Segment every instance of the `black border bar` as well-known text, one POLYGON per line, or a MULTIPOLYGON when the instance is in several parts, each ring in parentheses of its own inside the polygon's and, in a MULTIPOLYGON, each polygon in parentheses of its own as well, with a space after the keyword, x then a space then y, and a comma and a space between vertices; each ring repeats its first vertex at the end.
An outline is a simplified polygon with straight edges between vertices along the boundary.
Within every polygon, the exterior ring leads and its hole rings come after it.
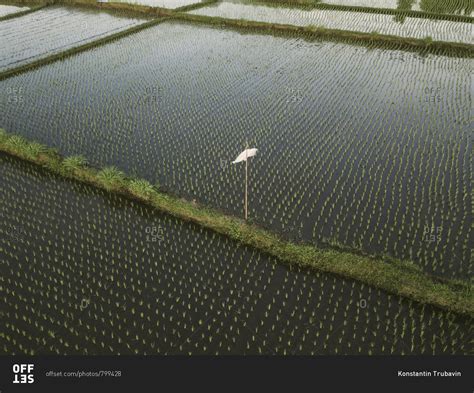
POLYGON ((470 393, 474 392, 473 357, 467 356, 353 356, 284 357, 270 356, 265 357, 243 356, 211 357, 197 356, 188 357, 178 356, 0 356, 0 393, 31 392, 87 392, 162 392, 197 391, 201 392, 218 391, 224 393, 228 391, 259 392, 285 391, 290 392, 372 392, 383 393, 388 392, 417 393, 424 392, 435 393, 439 392, 470 393), (431 372, 431 376, 401 376, 398 371, 426 373, 431 372), (29 375, 33 375, 34 383, 12 383, 26 373, 22 380, 27 380, 29 375), (440 373, 449 372, 462 375, 435 375, 435 371, 440 373), (27 364, 33 364, 33 370, 29 373, 27 364))

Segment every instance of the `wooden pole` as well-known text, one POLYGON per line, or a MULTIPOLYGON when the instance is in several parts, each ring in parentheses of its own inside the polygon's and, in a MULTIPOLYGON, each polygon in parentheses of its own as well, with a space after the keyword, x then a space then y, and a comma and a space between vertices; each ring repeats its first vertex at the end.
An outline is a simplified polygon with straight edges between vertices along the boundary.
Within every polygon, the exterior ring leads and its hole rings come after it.
POLYGON ((249 219, 248 218, 248 158, 246 159, 245 172, 245 220, 249 219))
POLYGON ((245 172, 245 220, 249 219, 248 218, 248 162, 247 151, 249 148, 248 141, 246 141, 246 158, 245 163, 246 161, 245 172))

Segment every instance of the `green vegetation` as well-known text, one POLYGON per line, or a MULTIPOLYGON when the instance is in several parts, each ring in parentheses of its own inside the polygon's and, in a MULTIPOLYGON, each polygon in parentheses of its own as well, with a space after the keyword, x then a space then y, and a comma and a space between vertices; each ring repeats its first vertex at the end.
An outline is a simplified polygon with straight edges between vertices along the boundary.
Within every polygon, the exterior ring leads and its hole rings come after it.
POLYGON ((455 51, 457 56, 466 56, 470 57, 474 55, 474 48, 473 44, 438 41, 428 41, 424 39, 400 37, 392 35, 368 33, 320 27, 316 28, 312 26, 298 26, 282 24, 230 19, 188 14, 182 11, 190 11, 214 3, 214 0, 185 7, 175 10, 170 10, 154 7, 123 3, 101 3, 91 0, 62 0, 60 1, 48 1, 46 5, 56 4, 71 5, 81 7, 116 11, 129 13, 129 15, 138 15, 159 18, 102 38, 46 57, 18 67, 0 72, 0 81, 15 75, 32 70, 40 66, 57 61, 90 49, 113 41, 160 23, 168 18, 197 23, 241 29, 247 29, 272 34, 318 38, 348 40, 357 43, 398 45, 402 49, 420 49, 429 48, 434 51, 439 50, 450 50, 455 51))
POLYGON ((316 30, 305 26, 297 26, 285 24, 281 24, 222 18, 171 12, 164 12, 162 13, 175 19, 204 24, 238 28, 250 29, 257 31, 284 33, 287 35, 296 36, 300 35, 314 37, 333 38, 363 42, 375 42, 383 44, 395 44, 399 45, 401 49, 410 48, 425 48, 430 47, 438 50, 449 49, 456 50, 458 56, 474 56, 474 45, 465 43, 434 41, 428 44, 424 39, 411 38, 395 36, 391 35, 367 33, 337 29, 332 29, 320 27, 316 30))
MULTIPOLYGON (((77 36, 77 44, 34 36, 43 50, 27 41, 2 57, 21 61, 0 75, 0 186, 1 191, 0 250, 4 304, 1 312, 0 353, 17 354, 303 354, 470 354, 474 306, 470 236, 469 74, 474 45, 443 42, 433 28, 412 30, 421 20, 407 20, 404 26, 415 39, 384 35, 374 19, 388 20, 401 27, 406 17, 423 15, 411 10, 413 0, 398 1, 399 11, 376 10, 393 17, 375 16, 372 8, 353 6, 364 33, 349 31, 352 6, 312 4, 311 8, 342 9, 334 12, 318 11, 306 15, 285 5, 284 11, 258 6, 259 23, 252 16, 225 8, 230 19, 185 13, 217 2, 213 0, 170 10, 124 3, 98 3, 94 0, 51 0, 46 4, 105 10, 101 12, 54 6, 52 32, 60 32, 71 14, 78 32, 91 30, 90 15, 119 14, 141 16, 100 32, 99 36, 153 18, 149 22, 72 49, 95 35, 77 36), (250 165, 250 221, 240 220, 243 168, 230 164, 245 136, 261 152, 250 165), (314 14, 328 15, 338 22, 330 25, 314 14), (72 55, 121 38, 116 42, 77 56, 72 55), (71 48, 56 54, 55 48, 71 48)), ((2 23, 14 38, 23 34, 16 19, 2 23)), ((433 15, 426 19, 456 20, 473 22, 471 16, 433 15)), ((444 32, 456 23, 427 21, 444 32)), ((25 21, 42 20, 28 11, 2 19, 25 15, 25 21)), ((38 25, 27 22, 31 38, 38 25)), ((223 17, 221 5, 209 7, 223 17)), ((177 6, 174 0, 159 3, 177 6)))
POLYGON ((390 15, 355 13, 351 11, 343 11, 304 9, 289 7, 273 7, 265 3, 255 3, 251 2, 237 3, 225 1, 190 13, 190 14, 231 19, 247 20, 284 25, 306 26, 310 24, 323 26, 327 30, 335 31, 358 32, 367 34, 374 30, 378 30, 381 36, 394 36, 402 38, 410 38, 421 39, 427 35, 432 35, 436 41, 472 44, 470 24, 448 21, 437 21, 407 17, 404 23, 400 23, 390 15))
POLYGON ((0 222, 0 252, 2 256, 2 330, 0 334, 0 352, 11 354, 101 354, 202 354, 215 355, 234 354, 261 355, 386 354, 416 355, 469 354, 472 319, 389 294, 361 283, 306 269, 285 266, 276 259, 202 227, 159 212, 145 204, 55 174, 31 163, 0 152, 0 187, 2 191, 2 218, 0 222))
POLYGON ((23 73, 53 62, 67 58, 76 54, 96 47, 119 39, 130 34, 132 34, 149 27, 154 26, 166 20, 166 18, 156 19, 136 25, 130 28, 111 34, 99 39, 53 54, 14 68, 8 69, 0 73, 0 81, 15 75, 23 73))
POLYGON ((123 187, 125 184, 125 174, 114 167, 108 167, 101 170, 97 173, 97 180, 101 183, 103 187, 110 191, 110 190, 115 189, 118 187, 123 187))
POLYGON ((68 157, 63 160, 63 166, 66 171, 71 172, 84 168, 87 164, 87 161, 85 157, 79 155, 77 156, 72 156, 68 157))
POLYGON ((177 8, 173 11, 178 12, 187 12, 201 8, 214 4, 219 2, 219 0, 206 0, 208 1, 204 1, 192 4, 177 8))
POLYGON ((99 187, 124 196, 131 197, 178 218, 195 223, 238 241, 245 245, 255 248, 288 264, 335 274, 343 277, 357 280, 388 292, 408 298, 424 304, 430 304, 452 312, 470 316, 474 316, 474 295, 470 289, 470 284, 455 280, 438 280, 423 273, 408 262, 374 258, 330 249, 323 250, 307 245, 291 243, 280 238, 276 235, 254 225, 249 225, 241 220, 157 191, 146 186, 146 198, 137 193, 137 180, 125 177, 120 171, 110 168, 99 171, 89 167, 80 168, 71 172, 69 167, 65 169, 64 160, 55 150, 41 148, 36 156, 32 156, 29 142, 14 135, 8 135, 3 130, 0 134, 0 150, 15 156, 43 166, 58 174, 99 187))
POLYGON ((162 189, 240 217, 243 197, 243 169, 228 163, 242 144, 242 135, 251 131, 254 144, 266 152, 256 159, 251 171, 250 216, 255 223, 293 241, 304 241, 319 247, 336 242, 371 255, 385 255, 412 261, 429 274, 465 280, 472 268, 469 243, 470 214, 466 124, 469 120, 468 75, 469 59, 448 58, 443 53, 406 53, 393 46, 387 49, 375 46, 369 51, 351 44, 326 42, 238 33, 224 29, 172 22, 150 28, 106 46, 4 81, 1 93, 3 127, 27 138, 56 147, 65 155, 84 155, 94 167, 116 166, 127 174, 162 184, 162 189), (210 53, 229 62, 209 62, 210 53), (253 92, 255 84, 266 86, 264 91, 253 92), (290 60, 275 69, 282 56, 290 60), (241 100, 252 94, 252 106, 241 100), (51 97, 50 106, 43 105, 44 96, 51 97), (200 85, 197 89, 195 74, 199 71, 200 85), (430 85, 423 75, 434 75, 430 85), (237 89, 233 86, 240 80, 246 80, 237 89), (179 104, 184 99, 191 104, 185 107, 179 104), (404 83, 400 83, 398 73, 404 75, 404 83), (213 114, 220 113, 218 125, 213 114), (22 113, 35 113, 26 119, 22 113), (241 63, 230 61, 238 56, 241 63), (364 67, 372 67, 368 75, 364 67))
POLYGON ((29 9, 13 13, 2 16, 0 16, 0 21, 4 21, 10 19, 23 16, 28 14, 39 10, 49 6, 49 4, 42 4, 37 6, 36 6, 29 8, 29 9))
POLYGON ((137 196, 143 199, 148 199, 153 196, 155 189, 148 181, 141 179, 132 179, 129 183, 128 188, 130 192, 136 196, 137 196))
POLYGON ((466 15, 448 14, 449 13, 402 9, 375 7, 360 6, 354 5, 332 4, 323 3, 318 0, 257 0, 255 3, 261 2, 275 5, 276 6, 285 6, 298 7, 307 10, 314 9, 357 12, 376 14, 394 15, 400 18, 404 18, 408 17, 459 22, 474 23, 474 17, 466 15))

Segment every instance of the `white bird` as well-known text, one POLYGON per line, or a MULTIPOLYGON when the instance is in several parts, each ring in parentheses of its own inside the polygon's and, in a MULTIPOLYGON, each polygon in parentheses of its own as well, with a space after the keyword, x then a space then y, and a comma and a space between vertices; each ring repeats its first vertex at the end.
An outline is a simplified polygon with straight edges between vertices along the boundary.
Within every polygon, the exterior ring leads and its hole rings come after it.
POLYGON ((246 159, 256 155, 258 149, 254 148, 250 148, 252 149, 247 149, 242 152, 232 163, 233 164, 237 163, 248 160, 246 159))

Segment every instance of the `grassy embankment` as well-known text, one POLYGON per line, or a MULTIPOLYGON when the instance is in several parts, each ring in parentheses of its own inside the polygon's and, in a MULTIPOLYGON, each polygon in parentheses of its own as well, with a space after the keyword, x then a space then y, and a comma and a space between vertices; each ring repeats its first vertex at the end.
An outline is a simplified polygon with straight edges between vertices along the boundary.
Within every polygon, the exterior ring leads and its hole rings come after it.
POLYGON ((426 37, 422 39, 381 34, 377 32, 368 33, 346 30, 325 28, 321 26, 300 26, 234 19, 196 15, 181 13, 173 13, 175 19, 210 25, 216 25, 230 27, 251 29, 255 31, 264 31, 282 33, 293 36, 304 36, 324 38, 335 38, 345 40, 349 42, 363 42, 371 44, 395 44, 401 49, 420 49, 443 50, 452 50, 457 51, 458 56, 474 56, 474 45, 464 43, 440 41, 435 41, 430 37, 426 37))
POLYGON ((5 15, 1 17, 0 18, 0 22, 18 17, 20 17, 39 10, 49 6, 49 4, 42 4, 29 8, 29 9, 5 15))
POLYGON ((115 168, 95 169, 88 166, 85 159, 79 156, 64 158, 55 150, 0 130, 0 150, 11 155, 39 165, 61 176, 88 184, 136 200, 179 218, 202 226, 275 257, 284 263, 334 274, 350 279, 354 279, 393 294, 405 297, 421 303, 428 304, 455 313, 474 317, 474 297, 470 284, 457 280, 438 279, 424 273, 411 262, 389 258, 365 256, 333 249, 319 249, 311 245, 297 244, 287 241, 272 233, 255 225, 248 224, 242 220, 161 192, 144 180, 130 178, 115 168))

